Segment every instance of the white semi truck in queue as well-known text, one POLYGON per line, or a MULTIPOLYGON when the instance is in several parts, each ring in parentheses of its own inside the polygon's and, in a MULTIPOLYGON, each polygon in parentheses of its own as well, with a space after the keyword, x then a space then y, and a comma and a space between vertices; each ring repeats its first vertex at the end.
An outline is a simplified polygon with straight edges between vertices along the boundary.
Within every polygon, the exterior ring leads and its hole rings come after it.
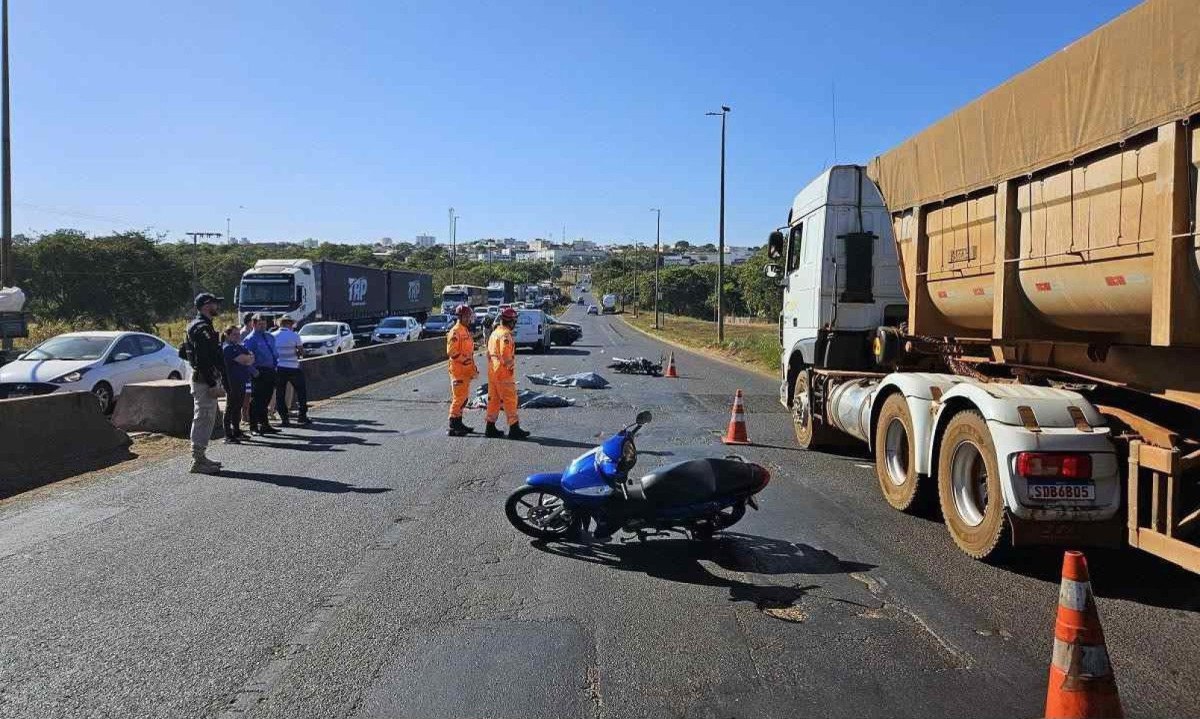
POLYGON ((1200 248, 1196 235, 1200 131, 1200 15, 1186 0, 1150 0, 863 166, 830 167, 795 196, 785 225, 770 234, 768 274, 782 285, 780 401, 790 409, 798 444, 809 449, 861 441, 873 452, 880 494, 897 511, 938 505, 954 544, 973 558, 987 559, 1014 545, 1116 546, 1124 542, 1200 573, 1200 248))

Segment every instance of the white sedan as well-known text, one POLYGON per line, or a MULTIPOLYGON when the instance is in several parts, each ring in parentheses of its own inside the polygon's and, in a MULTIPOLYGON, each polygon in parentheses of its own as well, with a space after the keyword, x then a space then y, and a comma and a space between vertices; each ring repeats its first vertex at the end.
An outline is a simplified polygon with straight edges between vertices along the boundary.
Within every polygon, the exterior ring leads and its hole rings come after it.
POLYGON ((189 375, 190 369, 185 361, 178 356, 178 350, 158 337, 138 332, 94 331, 66 333, 47 340, 0 368, 0 399, 50 394, 56 392, 90 392, 96 396, 103 411, 110 411, 125 385, 137 382, 166 379, 183 379, 189 375))
POLYGON ((355 341, 349 325, 344 322, 314 322, 305 325, 299 332, 302 342, 302 351, 305 356, 317 356, 338 353, 355 348, 355 341))
POLYGON ((401 317, 388 317, 380 321, 372 333, 371 340, 373 344, 397 341, 411 341, 419 339, 423 329, 421 324, 413 317, 405 316, 401 317))

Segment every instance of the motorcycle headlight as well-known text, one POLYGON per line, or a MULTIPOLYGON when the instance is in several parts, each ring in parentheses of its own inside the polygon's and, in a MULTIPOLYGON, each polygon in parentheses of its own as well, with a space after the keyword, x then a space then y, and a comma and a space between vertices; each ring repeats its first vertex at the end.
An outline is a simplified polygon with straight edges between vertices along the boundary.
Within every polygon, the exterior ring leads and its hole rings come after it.
POLYGON ((336 343, 335 340, 329 340, 324 342, 324 346, 330 348, 334 347, 336 343))
POLYGON ((80 381, 84 375, 88 372, 90 368, 84 368, 70 372, 51 381, 55 383, 62 383, 60 384, 72 383, 80 381))

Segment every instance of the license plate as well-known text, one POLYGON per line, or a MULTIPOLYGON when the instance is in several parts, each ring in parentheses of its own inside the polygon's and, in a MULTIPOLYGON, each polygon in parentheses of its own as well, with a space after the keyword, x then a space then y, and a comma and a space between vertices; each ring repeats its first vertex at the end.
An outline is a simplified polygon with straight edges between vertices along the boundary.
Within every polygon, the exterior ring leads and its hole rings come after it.
POLYGON ((1081 483, 1029 484, 1030 497, 1035 500, 1048 501, 1093 501, 1095 497, 1095 487, 1093 482, 1081 483))

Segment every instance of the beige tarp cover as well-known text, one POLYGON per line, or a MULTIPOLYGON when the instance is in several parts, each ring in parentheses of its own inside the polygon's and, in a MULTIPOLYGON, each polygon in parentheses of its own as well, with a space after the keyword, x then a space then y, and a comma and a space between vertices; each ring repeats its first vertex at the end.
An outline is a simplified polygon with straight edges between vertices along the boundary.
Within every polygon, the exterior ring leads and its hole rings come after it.
POLYGON ((1148 0, 950 115, 871 162, 867 173, 880 187, 890 210, 896 211, 950 197, 1076 157, 1142 131, 1200 111, 1200 0, 1148 0))

